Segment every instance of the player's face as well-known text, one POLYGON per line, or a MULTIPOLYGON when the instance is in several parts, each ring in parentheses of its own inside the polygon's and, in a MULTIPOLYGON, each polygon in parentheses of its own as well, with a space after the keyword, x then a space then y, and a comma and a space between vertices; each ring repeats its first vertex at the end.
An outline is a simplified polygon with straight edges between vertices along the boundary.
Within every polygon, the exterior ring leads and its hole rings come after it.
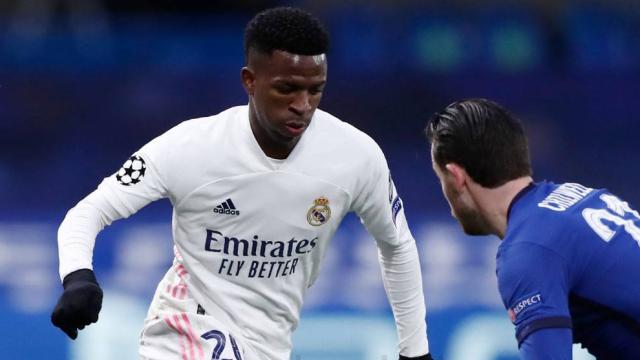
POLYGON ((463 189, 457 189, 455 176, 450 172, 442 168, 434 161, 432 155, 432 165, 433 169, 440 181, 443 193, 450 206, 452 215, 459 223, 465 233, 469 235, 486 235, 490 233, 488 225, 475 205, 475 203, 468 192, 463 189))
POLYGON ((259 132, 256 136, 260 139, 281 144, 295 143, 311 122, 312 117, 320 102, 327 77, 327 63, 325 54, 310 56, 298 55, 279 50, 275 50, 269 55, 254 53, 250 55, 249 66, 243 70, 243 82, 250 96, 253 114, 252 125, 254 132, 259 132))

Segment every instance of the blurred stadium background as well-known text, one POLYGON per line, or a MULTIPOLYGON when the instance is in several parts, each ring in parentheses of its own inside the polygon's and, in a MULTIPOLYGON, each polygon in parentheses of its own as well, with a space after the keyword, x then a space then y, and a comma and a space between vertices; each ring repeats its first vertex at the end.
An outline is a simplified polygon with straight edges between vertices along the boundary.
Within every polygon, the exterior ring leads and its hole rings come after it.
MULTIPOLYGON (((100 323, 83 332, 74 344, 49 323, 49 313, 61 291, 57 271, 56 229, 65 212, 119 166, 137 148, 182 120, 208 115, 247 101, 239 82, 244 24, 261 8, 285 4, 303 6, 323 19, 332 34, 328 86, 321 107, 371 134, 385 151, 422 256, 431 348, 437 359, 517 360, 514 332, 500 303, 495 283, 494 253, 499 240, 463 237, 451 219, 430 166, 422 129, 429 115, 456 99, 484 96, 502 103, 520 116, 529 132, 536 179, 579 182, 596 187, 606 187, 640 207, 640 176, 637 109, 640 79, 640 6, 637 1, 502 0, 472 1, 249 1, 1 0, 0 5, 0 355, 1 359, 134 359, 141 323, 156 284, 171 261, 170 205, 167 201, 153 204, 130 219, 116 223, 101 234, 96 245, 95 268, 106 295, 100 323)), ((308 295, 300 328, 295 334, 293 359, 394 359, 395 330, 379 275, 375 246, 354 217, 350 217, 336 237, 321 276, 308 295)), ((575 359, 589 359, 584 353, 576 352, 575 359)))

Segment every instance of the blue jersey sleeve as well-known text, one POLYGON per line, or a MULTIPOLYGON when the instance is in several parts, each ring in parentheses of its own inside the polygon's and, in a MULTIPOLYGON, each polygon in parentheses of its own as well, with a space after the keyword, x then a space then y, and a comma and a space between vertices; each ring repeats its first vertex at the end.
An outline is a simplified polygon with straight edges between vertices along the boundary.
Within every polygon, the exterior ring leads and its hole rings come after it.
POLYGON ((516 336, 519 346, 531 334, 541 329, 554 328, 571 328, 571 317, 569 309, 568 288, 568 275, 564 260, 560 255, 549 249, 537 244, 525 242, 519 242, 500 249, 497 260, 497 272, 499 289, 502 299, 510 318, 516 327, 516 336))

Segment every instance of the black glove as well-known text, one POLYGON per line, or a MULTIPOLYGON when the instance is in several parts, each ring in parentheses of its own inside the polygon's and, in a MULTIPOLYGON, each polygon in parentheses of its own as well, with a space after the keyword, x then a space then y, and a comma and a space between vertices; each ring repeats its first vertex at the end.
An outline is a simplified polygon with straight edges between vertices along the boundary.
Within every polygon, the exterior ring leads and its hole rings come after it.
POLYGON ((102 303, 103 293, 98 283, 92 270, 86 269, 81 269, 68 274, 63 281, 64 292, 60 297, 51 315, 51 319, 52 323, 63 331, 72 339, 77 339, 78 331, 82 329, 87 325, 94 323, 98 320, 98 316, 102 303))
POLYGON ((401 355, 399 356, 399 360, 433 360, 433 359, 430 353, 427 354, 422 356, 414 357, 408 357, 401 355))

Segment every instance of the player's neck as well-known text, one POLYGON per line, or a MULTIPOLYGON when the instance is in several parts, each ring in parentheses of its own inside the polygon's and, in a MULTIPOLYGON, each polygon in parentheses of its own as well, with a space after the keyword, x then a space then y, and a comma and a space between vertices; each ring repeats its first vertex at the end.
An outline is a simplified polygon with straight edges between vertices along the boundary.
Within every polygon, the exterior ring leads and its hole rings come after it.
POLYGON ((483 215, 492 229, 492 233, 503 239, 506 233, 509 208, 516 195, 533 181, 530 175, 512 180, 496 188, 482 188, 482 190, 477 192, 477 199, 481 207, 483 215))
POLYGON ((290 143, 284 144, 278 143, 267 138, 259 138, 254 132, 254 135, 261 149, 266 156, 272 159, 276 159, 281 160, 287 159, 290 154, 297 143, 299 139, 296 139, 290 143))
POLYGON ((284 140, 278 141, 259 125, 254 113, 250 110, 249 117, 250 126, 253 134, 259 146, 265 155, 266 156, 273 159, 286 159, 294 149, 300 138, 301 137, 294 138, 287 141, 284 140))

